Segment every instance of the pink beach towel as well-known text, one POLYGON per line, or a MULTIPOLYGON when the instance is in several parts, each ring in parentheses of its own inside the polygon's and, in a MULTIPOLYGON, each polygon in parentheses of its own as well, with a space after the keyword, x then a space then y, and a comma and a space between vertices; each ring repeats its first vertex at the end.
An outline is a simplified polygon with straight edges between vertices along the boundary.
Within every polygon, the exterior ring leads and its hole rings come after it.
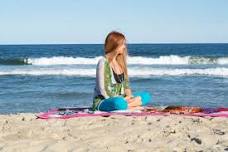
MULTIPOLYGON (((88 108, 61 108, 59 109, 52 109, 47 112, 44 112, 37 114, 37 117, 41 119, 54 119, 52 118, 59 119, 65 119, 81 117, 90 117, 99 116, 108 117, 114 115, 133 116, 156 116, 160 115, 164 116, 171 115, 173 114, 169 112, 163 112, 160 110, 145 111, 137 110, 133 111, 129 110, 121 111, 105 112, 97 111, 94 112, 92 111, 88 108)), ((213 109, 205 109, 201 112, 195 113, 181 113, 179 114, 175 113, 175 115, 195 116, 200 117, 224 117, 228 118, 228 108, 215 108, 213 109)))

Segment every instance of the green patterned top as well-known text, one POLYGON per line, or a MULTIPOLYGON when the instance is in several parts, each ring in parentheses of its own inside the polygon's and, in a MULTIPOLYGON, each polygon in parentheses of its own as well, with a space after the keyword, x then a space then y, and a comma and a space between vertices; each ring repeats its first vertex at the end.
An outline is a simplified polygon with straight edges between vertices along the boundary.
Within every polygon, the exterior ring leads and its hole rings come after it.
POLYGON ((129 85, 129 80, 125 78, 123 82, 121 83, 117 83, 114 77, 114 75, 108 61, 105 57, 102 57, 98 62, 96 70, 96 85, 94 91, 93 104, 92 108, 94 109, 92 110, 97 110, 97 108, 101 100, 106 99, 110 97, 121 96, 125 97, 126 96, 124 92, 125 89, 130 88, 129 85))

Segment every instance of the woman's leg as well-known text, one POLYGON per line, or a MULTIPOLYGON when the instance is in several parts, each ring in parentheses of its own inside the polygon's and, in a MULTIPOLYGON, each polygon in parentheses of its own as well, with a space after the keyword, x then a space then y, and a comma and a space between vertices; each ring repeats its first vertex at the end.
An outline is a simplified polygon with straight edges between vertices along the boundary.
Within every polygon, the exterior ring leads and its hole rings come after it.
POLYGON ((141 102, 142 106, 144 106, 148 104, 152 99, 151 95, 147 92, 143 91, 141 92, 139 92, 133 93, 134 98, 135 97, 140 96, 141 98, 141 102))
POLYGON ((101 111, 105 111, 109 112, 107 111, 122 110, 126 110, 128 108, 128 104, 126 100, 122 97, 110 97, 110 98, 102 100, 98 106, 98 108, 97 109, 101 111))

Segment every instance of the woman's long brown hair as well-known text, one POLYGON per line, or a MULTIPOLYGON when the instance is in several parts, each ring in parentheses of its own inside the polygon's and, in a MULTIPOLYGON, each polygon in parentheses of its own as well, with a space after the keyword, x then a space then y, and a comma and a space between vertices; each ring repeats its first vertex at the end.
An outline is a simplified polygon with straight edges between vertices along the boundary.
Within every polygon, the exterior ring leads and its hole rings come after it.
MULTIPOLYGON (((115 52, 119 45, 121 45, 121 44, 126 42, 126 38, 125 37, 122 33, 114 31, 112 32, 110 32, 107 36, 105 40, 104 51, 105 49, 105 55, 110 54, 109 59, 108 57, 109 62, 112 61, 113 57, 114 56, 116 52, 115 52)), ((121 54, 117 55, 116 59, 121 68, 124 72, 124 77, 125 75, 126 80, 128 80, 128 76, 127 63, 127 54, 128 56, 127 47, 123 52, 123 54, 121 54)))

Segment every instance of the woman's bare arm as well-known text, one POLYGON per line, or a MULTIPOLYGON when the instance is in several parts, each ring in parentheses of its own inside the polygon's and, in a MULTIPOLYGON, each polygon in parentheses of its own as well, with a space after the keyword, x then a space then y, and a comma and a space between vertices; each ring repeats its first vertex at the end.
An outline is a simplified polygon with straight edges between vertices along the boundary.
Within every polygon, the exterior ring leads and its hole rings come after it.
POLYGON ((105 82, 104 78, 105 80, 104 75, 104 61, 102 60, 100 60, 97 65, 96 74, 96 79, 98 86, 98 88, 101 94, 104 98, 108 98, 109 97, 107 92, 105 88, 105 84, 104 80, 105 82))

